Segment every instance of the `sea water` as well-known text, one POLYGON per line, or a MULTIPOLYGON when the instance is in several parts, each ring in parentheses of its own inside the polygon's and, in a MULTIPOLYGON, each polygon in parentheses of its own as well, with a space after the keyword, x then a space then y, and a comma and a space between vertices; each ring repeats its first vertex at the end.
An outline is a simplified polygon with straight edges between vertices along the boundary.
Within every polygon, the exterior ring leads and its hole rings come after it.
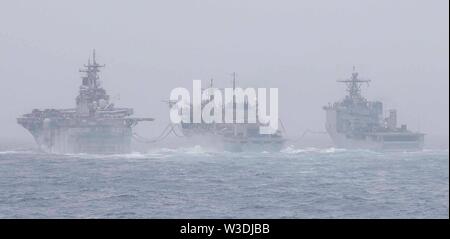
POLYGON ((123 155, 56 155, 24 150, 0 150, 0 218, 449 218, 449 150, 428 150, 410 153, 406 152, 386 153, 358 150, 302 148, 288 147, 279 152, 234 153, 209 150, 196 146, 186 148, 168 149, 164 148, 152 150, 146 153, 135 153, 123 155))

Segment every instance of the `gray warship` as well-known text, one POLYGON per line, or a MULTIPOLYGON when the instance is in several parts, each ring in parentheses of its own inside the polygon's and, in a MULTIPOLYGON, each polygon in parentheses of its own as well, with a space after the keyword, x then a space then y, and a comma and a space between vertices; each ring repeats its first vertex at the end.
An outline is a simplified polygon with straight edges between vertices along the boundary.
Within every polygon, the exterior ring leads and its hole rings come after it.
POLYGON ((45 152, 65 154, 72 153, 115 154, 131 153, 131 148, 132 128, 141 121, 153 121, 153 118, 136 118, 130 117, 133 113, 133 108, 118 108, 110 101, 110 97, 102 87, 99 77, 100 68, 105 67, 96 62, 95 50, 93 51, 92 62, 88 59, 88 64, 83 66, 85 67, 79 71, 85 74, 82 78, 82 82, 79 88, 79 94, 76 98, 76 108, 68 109, 45 109, 43 110, 35 109, 30 113, 24 115, 16 121, 31 133, 40 149, 45 152))
POLYGON ((396 110, 389 110, 389 116, 383 117, 383 106, 382 102, 376 101, 369 101, 361 95, 361 87, 364 83, 368 84, 370 80, 360 79, 358 73, 354 70, 350 79, 337 81, 346 84, 348 93, 343 100, 324 107, 326 114, 326 129, 336 147, 354 149, 365 149, 387 151, 415 151, 423 149, 424 143, 424 134, 419 132, 413 132, 407 129, 407 125, 402 125, 397 128, 397 114, 396 110))
MULTIPOLYGON (((256 123, 247 122, 247 118, 243 123, 236 123, 236 113, 238 110, 242 110, 244 115, 248 115, 249 107, 251 107, 246 100, 243 103, 243 109, 239 109, 237 106, 236 100, 234 97, 231 105, 224 106, 222 109, 222 116, 225 117, 225 107, 232 107, 234 112, 233 119, 233 123, 203 123, 205 122, 199 123, 181 123, 181 129, 184 136, 189 137, 192 141, 201 143, 202 144, 208 144, 221 145, 222 149, 233 152, 252 151, 280 151, 287 140, 283 137, 282 131, 278 130, 271 134, 261 134, 259 131, 261 124, 258 119, 258 114, 256 114, 256 123)), ((212 95, 209 99, 202 100, 202 108, 210 101, 214 99, 212 95)), ((236 75, 233 73, 233 90, 236 86, 236 75)), ((193 108, 191 103, 191 122, 192 122, 193 108)), ((211 79, 210 88, 213 88, 213 83, 211 79)), ((224 117, 222 122, 226 122, 224 117)), ((173 104, 176 102, 170 102, 173 104)))

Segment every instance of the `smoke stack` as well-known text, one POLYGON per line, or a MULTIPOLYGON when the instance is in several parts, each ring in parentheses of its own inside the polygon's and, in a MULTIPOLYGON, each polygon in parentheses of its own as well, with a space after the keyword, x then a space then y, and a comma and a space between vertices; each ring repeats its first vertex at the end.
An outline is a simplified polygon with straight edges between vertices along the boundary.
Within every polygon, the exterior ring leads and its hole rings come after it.
POLYGON ((390 110, 389 112, 389 116, 387 120, 387 127, 392 130, 395 130, 397 127, 397 114, 396 110, 390 110))

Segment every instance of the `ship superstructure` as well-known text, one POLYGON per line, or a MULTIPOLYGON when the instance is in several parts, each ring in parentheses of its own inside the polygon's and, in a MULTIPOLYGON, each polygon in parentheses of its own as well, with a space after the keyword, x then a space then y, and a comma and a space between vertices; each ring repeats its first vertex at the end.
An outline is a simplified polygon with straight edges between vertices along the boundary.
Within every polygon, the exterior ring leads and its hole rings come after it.
POLYGON ((355 70, 349 79, 337 81, 346 84, 348 93, 343 100, 324 107, 326 114, 326 129, 332 140, 337 147, 344 148, 362 149, 385 150, 403 150, 407 151, 414 150, 422 150, 424 143, 424 133, 409 131, 406 125, 397 126, 397 114, 396 110, 389 110, 389 115, 383 118, 383 106, 382 102, 376 101, 369 101, 361 95, 361 88, 362 84, 368 84, 370 80, 360 79, 358 74, 355 70))
POLYGON ((28 130, 33 136, 40 149, 46 152, 55 153, 88 153, 109 154, 130 153, 131 149, 132 128, 139 122, 144 121, 153 121, 152 118, 132 118, 133 108, 118 108, 110 101, 110 97, 102 87, 98 74, 103 66, 96 62, 95 50, 92 57, 80 72, 84 73, 78 95, 76 98, 76 108, 66 109, 47 109, 43 110, 35 109, 30 113, 23 116, 17 119, 18 123, 28 130))

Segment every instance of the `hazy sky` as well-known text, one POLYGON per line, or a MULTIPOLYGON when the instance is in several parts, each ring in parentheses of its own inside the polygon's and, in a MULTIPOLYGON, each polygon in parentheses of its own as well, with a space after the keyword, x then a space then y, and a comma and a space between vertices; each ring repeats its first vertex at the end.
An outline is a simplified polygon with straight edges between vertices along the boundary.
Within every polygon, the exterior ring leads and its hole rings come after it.
POLYGON ((101 75, 105 88, 111 96, 121 94, 116 106, 134 107, 136 115, 156 117, 157 122, 137 128, 145 135, 159 134, 169 120, 169 109, 161 100, 167 99, 171 90, 176 87, 192 87, 192 79, 202 79, 205 86, 212 76, 218 87, 231 86, 231 72, 236 71, 238 75, 238 85, 244 87, 279 87, 280 115, 290 135, 300 135, 305 129, 324 130, 325 115, 321 107, 344 96, 344 87, 335 81, 349 76, 354 64, 362 76, 373 80, 369 88, 363 87, 363 93, 370 99, 383 101, 386 109, 397 108, 400 123, 407 123, 412 130, 420 129, 430 135, 442 134, 448 138, 449 124, 449 2, 445 0, 377 0, 303 1, 231 0, 91 1, 36 1, 0 0, 0 138, 31 138, 27 131, 16 124, 16 117, 35 108, 73 108, 81 79, 78 70, 87 60, 92 48, 97 49, 98 61, 107 65, 101 75))

